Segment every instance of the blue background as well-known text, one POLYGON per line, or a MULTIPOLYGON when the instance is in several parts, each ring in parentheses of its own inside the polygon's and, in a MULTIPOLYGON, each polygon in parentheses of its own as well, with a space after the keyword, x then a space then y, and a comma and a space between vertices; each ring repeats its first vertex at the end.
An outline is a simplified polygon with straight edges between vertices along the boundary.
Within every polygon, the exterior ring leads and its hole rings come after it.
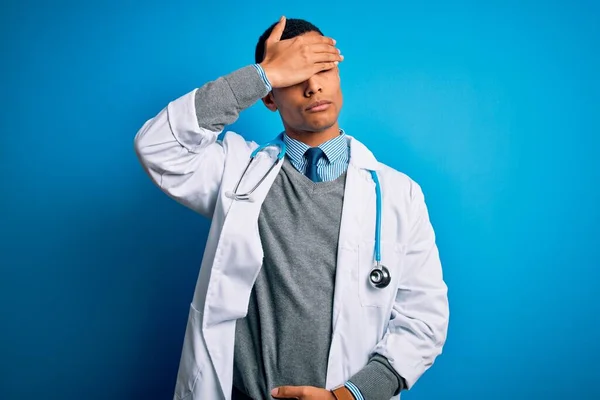
MULTIPOLYGON (((206 82, 253 62, 254 46, 261 32, 281 15, 309 19, 336 40, 345 57, 341 70, 345 102, 340 125, 367 144, 380 160, 410 175, 422 185, 436 230, 451 302, 451 322, 445 351, 405 399, 600 399, 600 339, 598 283, 600 277, 599 188, 600 35, 598 2, 477 1, 403 2, 303 2, 173 1, 21 2, 4 0, 0 14, 1 65, 0 162, 2 194, 0 212, 0 399, 75 398, 98 399, 162 399, 171 398, 188 311, 209 223, 163 195, 144 174, 133 152, 133 137, 142 124, 173 99, 206 82)), ((259 142, 271 137, 281 129, 279 118, 257 103, 231 128, 259 142)))

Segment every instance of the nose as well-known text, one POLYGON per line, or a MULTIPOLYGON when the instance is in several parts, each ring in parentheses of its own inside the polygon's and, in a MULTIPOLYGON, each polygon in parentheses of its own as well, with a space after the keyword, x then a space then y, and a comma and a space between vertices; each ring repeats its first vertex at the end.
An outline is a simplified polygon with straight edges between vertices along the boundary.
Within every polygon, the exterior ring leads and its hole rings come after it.
POLYGON ((314 75, 306 81, 306 84, 304 93, 305 97, 310 97, 319 92, 322 92, 322 86, 319 79, 318 79, 317 75, 314 75))

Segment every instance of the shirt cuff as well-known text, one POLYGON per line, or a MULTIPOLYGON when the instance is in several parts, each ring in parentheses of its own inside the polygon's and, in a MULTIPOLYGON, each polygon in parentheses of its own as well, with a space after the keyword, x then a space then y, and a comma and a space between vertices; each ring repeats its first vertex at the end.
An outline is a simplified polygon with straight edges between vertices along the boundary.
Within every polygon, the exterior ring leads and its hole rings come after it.
POLYGON ((271 84, 268 79, 264 70, 259 64, 254 64, 254 66, 260 76, 263 80, 263 81, 269 92, 273 89, 272 88, 271 84))
POLYGON ((344 386, 350 391, 356 400, 364 400, 364 398, 362 395, 362 394, 358 388, 352 382, 348 381, 347 381, 344 386))

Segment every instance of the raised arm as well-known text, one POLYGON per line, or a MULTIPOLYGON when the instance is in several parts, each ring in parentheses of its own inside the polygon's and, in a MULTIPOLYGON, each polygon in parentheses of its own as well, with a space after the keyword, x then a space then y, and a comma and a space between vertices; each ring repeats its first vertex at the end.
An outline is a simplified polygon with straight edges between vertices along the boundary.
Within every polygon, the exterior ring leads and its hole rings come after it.
POLYGON ((226 154, 224 148, 217 138, 226 126, 236 121, 241 111, 249 107, 268 93, 270 89, 257 70, 256 66, 250 65, 219 78, 171 102, 154 117, 146 122, 136 134, 134 141, 137 156, 154 183, 175 200, 208 218, 212 216, 223 172, 226 154))
POLYGON ((171 102, 156 116, 145 123, 135 136, 135 149, 141 163, 152 179, 164 192, 186 206, 209 218, 213 213, 225 165, 226 150, 216 138, 226 125, 233 123, 239 116, 240 112, 268 94, 272 88, 283 88, 301 83, 317 73, 334 68, 343 58, 335 47, 333 39, 325 37, 297 37, 287 40, 281 40, 286 18, 282 18, 265 43, 265 57, 261 63, 247 66, 203 86, 171 102))

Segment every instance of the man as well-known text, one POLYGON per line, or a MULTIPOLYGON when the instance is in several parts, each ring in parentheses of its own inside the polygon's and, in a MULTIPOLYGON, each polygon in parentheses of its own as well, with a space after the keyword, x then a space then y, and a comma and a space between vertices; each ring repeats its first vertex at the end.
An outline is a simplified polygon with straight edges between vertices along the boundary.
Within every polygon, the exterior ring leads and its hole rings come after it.
POLYGON ((262 35, 256 48, 256 63, 232 72, 169 103, 158 115, 146 122, 134 138, 138 158, 154 182, 173 199, 213 220, 188 320, 175 392, 175 399, 266 399, 270 398, 387 400, 410 388, 433 363, 445 344, 448 321, 447 289, 444 282, 433 231, 420 187, 405 175, 382 164, 362 144, 339 128, 338 119, 342 104, 338 63, 344 60, 333 39, 324 36, 318 28, 306 21, 282 18, 262 35), (261 99, 270 111, 279 111, 285 130, 275 142, 253 155, 259 146, 230 131, 217 140, 225 125, 233 123, 241 112, 261 99), (391 273, 386 285, 377 286, 369 283, 377 254, 375 242, 381 245, 381 261, 391 273), (375 241, 379 219, 381 238, 375 241))

